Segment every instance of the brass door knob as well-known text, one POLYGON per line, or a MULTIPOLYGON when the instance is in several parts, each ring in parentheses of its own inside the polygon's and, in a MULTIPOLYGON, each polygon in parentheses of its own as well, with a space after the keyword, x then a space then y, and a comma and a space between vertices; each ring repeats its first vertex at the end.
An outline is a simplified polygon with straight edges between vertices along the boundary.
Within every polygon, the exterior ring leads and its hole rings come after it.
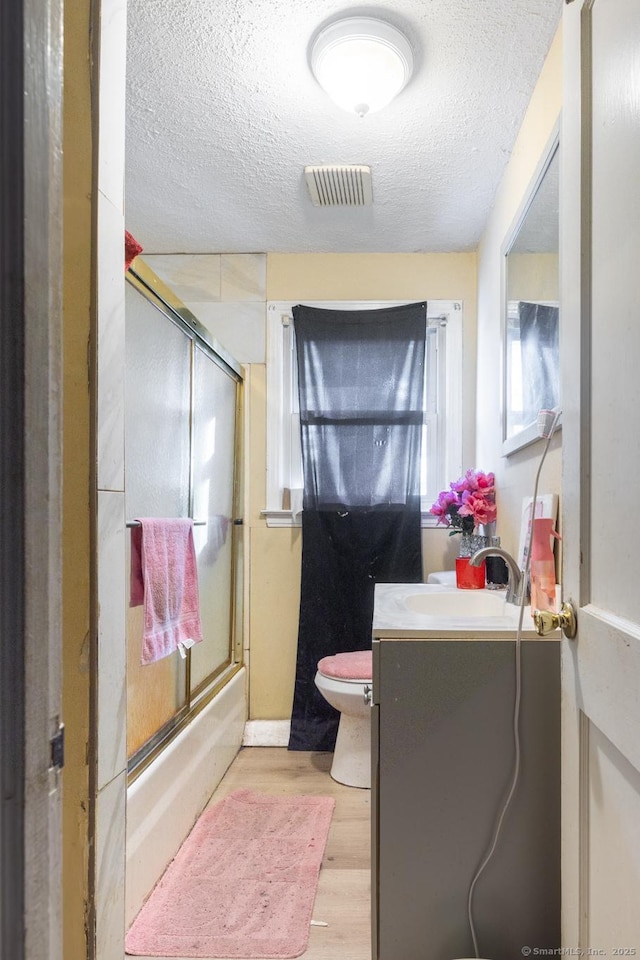
POLYGON ((534 621, 536 632, 541 636, 545 636, 557 629, 560 628, 564 634, 568 639, 573 639, 577 631, 577 620, 575 608, 571 601, 562 603, 560 613, 548 611, 535 610, 534 615, 534 621))

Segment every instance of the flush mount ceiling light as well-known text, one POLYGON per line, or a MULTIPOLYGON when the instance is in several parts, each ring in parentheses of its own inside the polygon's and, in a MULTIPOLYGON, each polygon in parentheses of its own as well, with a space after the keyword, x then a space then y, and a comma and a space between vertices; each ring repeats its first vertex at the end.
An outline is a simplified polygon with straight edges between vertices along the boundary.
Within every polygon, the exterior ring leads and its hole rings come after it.
POLYGON ((353 17, 335 21, 320 32, 313 43, 311 51, 311 68, 319 84, 339 107, 362 116, 379 110, 392 101, 410 79, 413 68, 413 55, 408 40, 400 31, 385 21, 368 17, 353 17))

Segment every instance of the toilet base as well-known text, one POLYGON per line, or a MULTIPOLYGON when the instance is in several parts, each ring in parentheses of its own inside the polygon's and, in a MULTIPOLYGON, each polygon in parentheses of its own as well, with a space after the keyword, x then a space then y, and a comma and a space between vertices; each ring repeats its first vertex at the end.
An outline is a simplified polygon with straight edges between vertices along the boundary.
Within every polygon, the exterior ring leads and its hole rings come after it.
POLYGON ((340 720, 331 771, 331 777, 338 782, 350 786, 365 788, 371 788, 371 716, 361 717, 349 716, 342 712, 340 720))

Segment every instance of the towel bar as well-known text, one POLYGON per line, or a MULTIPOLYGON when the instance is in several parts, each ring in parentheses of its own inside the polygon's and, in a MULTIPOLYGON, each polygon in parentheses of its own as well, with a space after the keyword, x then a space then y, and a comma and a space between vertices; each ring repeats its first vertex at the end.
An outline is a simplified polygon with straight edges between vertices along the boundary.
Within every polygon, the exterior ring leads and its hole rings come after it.
MULTIPOLYGON (((140 526, 140 520, 132 520, 126 522, 126 527, 131 528, 140 526)), ((208 521, 204 520, 194 520, 193 522, 194 526, 206 525, 208 521)))

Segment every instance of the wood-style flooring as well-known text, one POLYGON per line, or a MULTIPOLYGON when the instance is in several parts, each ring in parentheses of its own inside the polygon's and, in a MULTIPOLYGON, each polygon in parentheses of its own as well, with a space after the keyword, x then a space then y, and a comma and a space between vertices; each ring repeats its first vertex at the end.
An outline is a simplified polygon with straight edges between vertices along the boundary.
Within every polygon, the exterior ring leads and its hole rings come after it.
POLYGON ((327 926, 311 926, 308 950, 303 955, 304 960, 371 960, 370 911, 370 821, 371 799, 370 791, 341 785, 331 779, 329 772, 333 754, 292 752, 282 748, 251 747, 242 749, 234 761, 211 799, 212 804, 241 787, 274 794, 328 795, 335 798, 336 804, 320 876, 313 915, 313 920, 326 922, 327 926))

